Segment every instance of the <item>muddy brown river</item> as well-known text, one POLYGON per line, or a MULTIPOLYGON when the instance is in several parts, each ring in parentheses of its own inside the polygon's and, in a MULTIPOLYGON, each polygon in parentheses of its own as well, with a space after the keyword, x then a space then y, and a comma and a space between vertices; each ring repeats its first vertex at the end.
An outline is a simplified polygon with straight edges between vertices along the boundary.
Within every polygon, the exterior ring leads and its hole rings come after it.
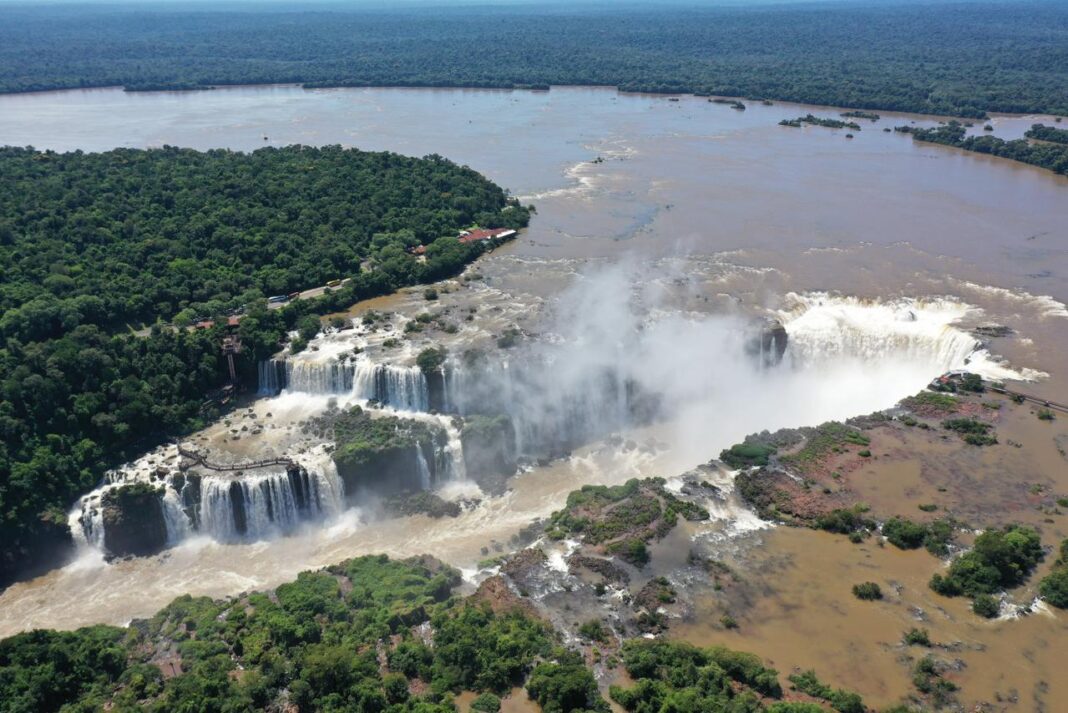
MULTIPOLYGON (((969 309, 965 328, 985 323, 1009 326, 1013 335, 990 340, 989 350, 1017 372, 1036 377, 1018 388, 1068 403, 1068 179, 1026 165, 915 142, 885 129, 908 123, 931 125, 937 118, 887 113, 856 131, 780 127, 777 122, 809 113, 837 117, 833 108, 749 102, 744 112, 700 98, 629 95, 602 88, 554 88, 549 92, 399 89, 308 90, 280 86, 230 88, 194 93, 126 93, 116 88, 0 97, 0 142, 63 151, 170 145, 245 150, 296 143, 342 145, 414 155, 440 154, 476 169, 538 208, 530 229, 474 266, 494 290, 519 306, 549 304, 590 272, 612 264, 657 265, 657 281, 688 286, 687 297, 672 296, 671 307, 681 313, 788 309, 788 294, 839 293, 865 304, 946 298, 969 309)), ((105 564, 93 555, 0 593, 0 636, 33 627, 68 628, 99 621, 119 623, 150 614, 180 593, 226 595, 280 583, 300 571, 369 551, 403 555, 431 552, 472 573, 485 548, 502 543, 532 519, 560 507, 568 491, 590 482, 619 482, 634 475, 670 475, 702 462, 750 431, 818 422, 882 409, 921 387, 939 361, 928 356, 916 369, 859 367, 841 379, 801 379, 749 407, 739 398, 726 408, 683 411, 677 428, 663 425, 630 435, 660 446, 623 452, 597 443, 568 459, 518 475, 509 491, 450 521, 415 518, 368 522, 356 510, 287 538, 231 546, 196 538, 153 558, 105 564)), ((820 576, 808 543, 777 529, 765 541, 794 564, 787 575, 808 607, 821 607, 820 576)), ((870 661, 822 651, 835 684, 849 685, 856 665, 872 663, 856 683, 881 702, 895 699, 880 672, 894 668, 892 651, 870 661)), ((773 658, 780 618, 791 608, 773 597, 753 615, 753 649, 773 658)), ((872 551, 869 558, 917 586, 930 573, 912 574, 914 556, 872 551)), ((994 116, 995 136, 1015 138, 1045 117, 994 116)), ((801 649, 814 633, 796 622, 787 628, 787 650, 801 649)), ((376 309, 417 309, 417 293, 376 301, 376 309)), ((850 554, 827 556, 831 572, 870 566, 850 554)), ((902 616, 867 629, 874 641, 891 636, 903 624, 902 616)), ((878 340, 863 338, 850 358, 877 357, 878 340)), ((715 375, 717 362, 681 361, 687 370, 715 375)), ((848 620, 856 607, 846 598, 831 605, 848 620)), ((876 321, 884 316, 850 317, 844 301, 838 318, 876 321)), ((454 284, 455 299, 478 301, 454 284)), ((730 644, 745 649, 744 630, 730 644)), ((688 637, 707 639, 698 626, 688 637)))

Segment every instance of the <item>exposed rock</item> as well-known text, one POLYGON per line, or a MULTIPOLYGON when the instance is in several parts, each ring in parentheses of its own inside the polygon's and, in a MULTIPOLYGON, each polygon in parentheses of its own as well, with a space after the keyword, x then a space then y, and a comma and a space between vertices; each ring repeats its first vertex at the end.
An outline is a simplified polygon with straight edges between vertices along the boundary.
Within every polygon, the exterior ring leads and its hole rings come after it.
POLYGON ((541 618, 539 613, 531 602, 512 591, 505 580, 499 576, 493 576, 483 581, 471 597, 472 601, 486 603, 497 614, 518 610, 530 616, 541 618))
POLYGON ((144 556, 157 553, 166 546, 167 537, 162 500, 162 490, 144 483, 139 483, 106 490, 101 499, 105 549, 111 554, 117 556, 144 556))
POLYGON ((746 346, 746 352, 752 357, 760 359, 762 366, 773 366, 780 363, 788 345, 788 335, 782 323, 776 319, 768 319, 760 326, 759 333, 750 338, 746 346))
POLYGON ((444 500, 436 494, 425 491, 395 495, 386 499, 384 506, 389 513, 395 516, 405 516, 419 514, 424 514, 432 518, 453 517, 459 516, 462 511, 460 504, 444 500))
POLYGON ((998 338, 1010 336, 1015 332, 1011 328, 1003 325, 991 324, 987 325, 981 325, 976 327, 971 330, 972 334, 978 337, 985 338, 998 338))
POLYGON ((627 585, 630 580, 630 574, 624 569, 610 560, 602 558, 575 554, 568 559, 569 570, 574 574, 583 568, 599 575, 609 582, 627 585))

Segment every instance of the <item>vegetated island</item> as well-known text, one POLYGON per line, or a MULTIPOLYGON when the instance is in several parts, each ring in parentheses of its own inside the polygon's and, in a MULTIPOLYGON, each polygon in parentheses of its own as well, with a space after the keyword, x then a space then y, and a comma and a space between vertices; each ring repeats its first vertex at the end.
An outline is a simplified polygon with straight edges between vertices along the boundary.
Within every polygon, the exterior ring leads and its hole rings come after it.
POLYGON ((844 121, 837 119, 823 118, 810 114, 794 119, 784 119, 779 122, 779 126, 786 126, 795 128, 799 128, 804 124, 836 129, 846 128, 857 131, 861 131, 861 126, 855 122, 851 121, 844 121))
POLYGON ((880 119, 880 115, 876 113, 858 110, 854 110, 841 113, 840 116, 847 118, 853 118, 866 119, 872 122, 876 122, 880 119))
POLYGON ((221 150, 203 152, 174 148, 62 154, 19 148, 0 148, 0 430, 0 584, 31 567, 57 563, 72 545, 66 513, 72 502, 99 482, 106 470, 170 438, 202 427, 218 417, 229 368, 219 346, 230 331, 243 343, 235 362, 238 378, 254 384, 257 362, 275 352, 287 331, 299 329, 298 343, 320 331, 316 315, 342 309, 363 299, 456 274, 495 241, 458 241, 458 231, 473 225, 516 229, 527 224, 530 211, 473 170, 434 155, 420 159, 332 147, 292 147, 243 153, 221 150), (268 309, 267 298, 329 283, 321 297, 291 301, 280 309, 268 309), (130 335, 130 325, 154 325, 139 336, 130 335))
POLYGON ((1033 124, 1030 129, 1025 132, 1025 137, 1036 140, 1068 145, 1068 130, 1051 127, 1040 124, 1033 124))
MULTIPOLYGON (((1068 143, 1053 142, 1044 138, 1037 143, 1024 139, 1020 139, 1007 141, 991 135, 975 136, 967 136, 967 127, 956 121, 951 121, 946 124, 931 128, 920 128, 908 125, 895 127, 894 131, 909 134, 917 141, 941 144, 965 150, 992 155, 1037 166, 1062 175, 1068 175, 1068 143)), ((1068 136, 1068 132, 1062 131, 1058 134, 1050 134, 1048 129, 1043 127, 1042 135, 1061 138, 1061 134, 1068 136)), ((1025 134, 1030 138, 1040 138, 1031 135, 1035 130, 1035 126, 1025 134)))
POLYGON ((993 111, 1068 114, 1068 77, 1061 53, 1068 39, 1064 4, 1025 1, 1011 3, 787 6, 697 8, 569 7, 367 9, 334 7, 320 13, 284 4, 259 13, 233 9, 11 5, 0 9, 0 91, 13 92, 120 85, 130 90, 188 89, 241 84, 300 83, 308 87, 351 86, 477 87, 547 89, 552 85, 605 85, 636 92, 689 93, 980 118, 993 111))

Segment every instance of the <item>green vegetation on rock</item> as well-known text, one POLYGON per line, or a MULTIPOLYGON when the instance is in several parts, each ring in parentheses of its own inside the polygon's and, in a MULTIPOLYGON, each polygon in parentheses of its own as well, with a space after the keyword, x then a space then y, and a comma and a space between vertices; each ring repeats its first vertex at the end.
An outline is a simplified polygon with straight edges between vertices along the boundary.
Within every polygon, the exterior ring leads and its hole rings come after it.
POLYGON ((654 478, 645 480, 632 479, 620 486, 600 486, 588 485, 570 493, 565 508, 552 514, 547 527, 548 534, 555 539, 571 536, 582 536, 587 543, 604 546, 606 553, 615 554, 640 567, 648 561, 647 543, 665 536, 675 525, 679 516, 692 521, 708 519, 709 515, 705 509, 695 504, 677 497, 665 489, 663 479, 654 478))
POLYGON ((991 424, 980 421, 973 417, 947 419, 942 422, 943 427, 959 434, 966 443, 978 446, 993 445, 997 443, 997 437, 989 433, 994 429, 991 424))
POLYGON ((1068 538, 1060 544, 1060 554, 1050 573, 1040 581, 1039 591, 1042 597, 1053 606, 1063 609, 1068 609, 1068 538))
POLYGON ((868 601, 876 600, 880 600, 884 597, 881 588, 877 583, 871 582, 864 582, 853 586, 852 591, 854 595, 857 599, 868 601))
POLYGON ((792 120, 785 119, 779 122, 780 125, 798 128, 803 124, 807 124, 835 129, 848 128, 858 131, 862 130, 860 125, 855 122, 849 121, 842 121, 837 119, 821 118, 810 113, 806 115, 792 120))
POLYGON ((861 698, 858 694, 840 689, 834 689, 820 681, 813 669, 803 672, 789 675, 789 680, 796 689, 810 696, 827 701, 836 712, 843 713, 865 713, 866 709, 861 698))
MULTIPOLYGON (((638 713, 649 711, 765 711, 761 698, 781 699, 782 691, 776 671, 764 666, 757 656, 720 647, 700 648, 685 643, 660 640, 634 639, 624 643, 622 653, 624 667, 634 683, 631 687, 610 686, 610 697, 629 712, 638 713)), ((767 710, 789 710, 774 707, 767 710)))
POLYGON ((954 523, 947 519, 939 520, 929 523, 917 523, 902 517, 893 517, 882 525, 882 533, 889 542, 900 549, 915 549, 922 546, 936 556, 943 556, 948 553, 948 547, 954 536, 954 523))
POLYGON ((1027 526, 1014 525, 1001 529, 989 529, 978 536, 972 549, 954 560, 946 574, 935 574, 930 581, 930 587, 935 591, 946 596, 964 595, 975 598, 983 594, 994 594, 1003 589, 1015 587, 1023 583, 1043 556, 1039 534, 1027 526))
POLYGON ((734 445, 720 453, 719 460, 731 467, 737 469, 768 465, 770 456, 776 452, 777 448, 770 444, 746 441, 742 443, 734 445))

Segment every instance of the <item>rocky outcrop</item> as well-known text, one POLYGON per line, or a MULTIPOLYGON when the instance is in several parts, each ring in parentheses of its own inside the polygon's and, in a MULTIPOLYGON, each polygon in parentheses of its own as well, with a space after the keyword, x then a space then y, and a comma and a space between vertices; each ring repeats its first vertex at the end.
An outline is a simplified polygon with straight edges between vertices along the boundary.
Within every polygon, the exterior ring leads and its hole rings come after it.
POLYGON ((337 446, 332 456, 344 484, 347 498, 359 498, 362 493, 392 494, 426 489, 438 479, 438 466, 434 444, 446 441, 443 430, 415 420, 392 417, 372 418, 368 412, 356 407, 336 416, 332 428, 337 446))
POLYGON ((114 556, 144 556, 154 554, 162 550, 167 545, 167 536, 162 499, 163 490, 142 482, 106 490, 101 499, 104 545, 107 552, 114 556))
POLYGON ((415 493, 406 493, 392 496, 386 499, 383 505, 389 514, 395 516, 407 516, 419 514, 424 514, 431 518, 458 517, 462 511, 462 507, 459 503, 447 501, 431 492, 420 491, 415 493))
POLYGON ((762 366, 773 366, 780 363, 785 353, 788 343, 788 334, 782 323, 776 319, 768 319, 759 327, 759 333, 750 338, 746 346, 746 351, 750 356, 759 360, 762 366))

